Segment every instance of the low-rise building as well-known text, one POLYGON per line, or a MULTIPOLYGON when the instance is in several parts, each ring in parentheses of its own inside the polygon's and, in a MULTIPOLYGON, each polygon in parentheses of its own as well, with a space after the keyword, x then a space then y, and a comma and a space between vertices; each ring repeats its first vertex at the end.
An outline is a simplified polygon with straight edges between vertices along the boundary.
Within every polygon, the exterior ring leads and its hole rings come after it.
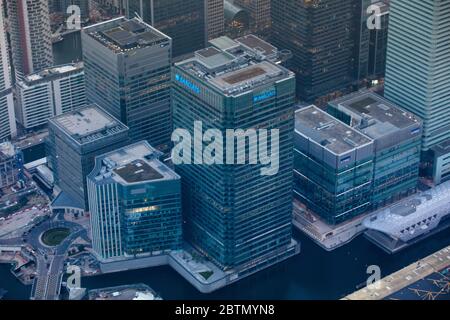
POLYGON ((370 209, 373 173, 374 144, 373 140, 316 107, 310 106, 296 111, 295 117, 294 174, 295 180, 294 193, 302 203, 319 215, 328 223, 335 225, 359 215, 370 209))
POLYGON ((394 104, 377 94, 368 91, 350 94, 328 103, 328 112, 345 123, 349 125, 374 141, 374 162, 372 194, 372 209, 379 208, 416 192, 418 180, 421 149, 422 122, 418 117, 394 104))

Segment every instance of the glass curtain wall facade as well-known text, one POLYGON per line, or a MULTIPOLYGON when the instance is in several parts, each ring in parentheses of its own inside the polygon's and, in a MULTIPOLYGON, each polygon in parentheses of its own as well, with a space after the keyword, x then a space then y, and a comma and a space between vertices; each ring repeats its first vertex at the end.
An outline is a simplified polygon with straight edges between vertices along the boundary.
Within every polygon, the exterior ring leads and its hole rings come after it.
POLYGON ((272 2, 272 41, 277 47, 290 50, 293 54, 291 69, 296 73, 297 85, 297 95, 300 100, 321 102, 317 99, 322 97, 327 100, 326 96, 334 97, 351 86, 353 78, 352 72, 353 68, 352 62, 354 39, 355 35, 353 34, 354 26, 353 16, 354 16, 353 0, 319 0, 315 1, 293 0, 277 0, 272 2))
POLYGON ((125 0, 125 8, 128 18, 134 18, 136 13, 146 22, 167 35, 173 39, 173 56, 176 57, 191 53, 204 47, 206 42, 207 37, 206 0, 125 0))
POLYGON ((373 141, 336 119, 315 107, 311 106, 300 110, 296 112, 296 127, 294 160, 294 175, 295 179, 294 190, 294 195, 309 208, 323 218, 327 223, 335 225, 359 215, 370 209, 373 171, 373 141))
POLYGON ((83 209, 88 210, 88 202, 86 182, 87 176, 93 169, 95 162, 95 157, 102 154, 110 151, 129 143, 128 128, 95 105, 93 105, 49 119, 49 135, 46 142, 49 164, 53 171, 55 184, 83 209))
POLYGON ((182 244, 181 186, 180 177, 158 160, 160 153, 146 142, 140 142, 114 151, 96 158, 96 166, 88 178, 89 199, 94 250, 104 260, 142 255, 158 255, 180 249, 182 244))
POLYGON ((450 88, 450 1, 442 0, 419 0, 401 1, 397 0, 390 3, 389 33, 387 53, 385 88, 385 98, 420 117, 423 121, 422 152, 426 152, 432 147, 450 138, 450 114, 449 110, 450 88))
POLYGON ((171 56, 172 58, 171 39, 157 30, 137 19, 130 20, 123 18, 119 18, 85 28, 82 33, 83 55, 85 74, 87 100, 98 105, 130 128, 130 136, 133 142, 146 140, 153 146, 164 150, 169 148, 172 129, 171 121, 170 92, 171 56))
MULTIPOLYGON (((186 224, 186 236, 190 243, 224 269, 239 267, 248 270, 273 263, 274 259, 280 259, 291 252, 291 232, 293 161, 293 144, 295 80, 293 74, 287 70, 266 61, 253 61, 253 67, 235 58, 245 56, 245 49, 238 46, 226 52, 211 47, 199 52, 196 57, 176 64, 173 73, 173 88, 174 127, 186 129, 193 135, 194 121, 201 121, 203 130, 218 129, 225 138, 227 129, 279 129, 279 169, 276 175, 261 175, 263 165, 237 164, 221 164, 206 165, 194 164, 182 164, 175 167, 183 178, 184 211, 186 224), (277 70, 278 76, 265 81, 257 80, 260 71, 270 70, 277 70), (239 88, 243 82, 255 80, 251 86, 239 88), (220 69, 224 72, 218 74, 212 72, 220 69)), ((244 142, 246 152, 256 147, 244 142)), ((234 155, 237 156, 237 145, 234 144, 234 155)), ((270 147, 270 133, 268 139, 270 147)))
POLYGON ((374 140, 375 145, 372 199, 372 208, 375 209, 400 199, 415 192, 417 187, 420 161, 422 123, 420 119, 396 106, 377 94, 369 92, 360 92, 345 96, 329 103, 328 108, 329 113, 374 140))

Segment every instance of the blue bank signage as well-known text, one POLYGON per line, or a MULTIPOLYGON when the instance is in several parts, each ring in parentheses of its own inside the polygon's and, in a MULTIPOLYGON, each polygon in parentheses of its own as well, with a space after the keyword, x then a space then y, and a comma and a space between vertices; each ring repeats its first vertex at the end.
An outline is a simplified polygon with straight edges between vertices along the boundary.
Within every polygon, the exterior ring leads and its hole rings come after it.
POLYGON ((182 76, 178 74, 175 75, 175 80, 180 83, 187 88, 197 94, 200 94, 200 87, 196 85, 187 79, 182 76))
POLYGON ((276 91, 273 87, 272 89, 267 90, 261 93, 257 94, 253 96, 253 102, 256 103, 261 102, 268 99, 273 97, 276 96, 276 91))

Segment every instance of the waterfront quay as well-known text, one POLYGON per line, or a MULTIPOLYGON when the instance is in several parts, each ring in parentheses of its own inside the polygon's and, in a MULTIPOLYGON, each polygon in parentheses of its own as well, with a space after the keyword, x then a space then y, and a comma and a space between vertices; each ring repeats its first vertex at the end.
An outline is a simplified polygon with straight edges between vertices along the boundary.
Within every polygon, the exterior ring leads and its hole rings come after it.
POLYGON ((345 300, 380 300, 384 299, 389 300, 450 300, 450 245, 440 250, 374 283, 343 298, 345 300))

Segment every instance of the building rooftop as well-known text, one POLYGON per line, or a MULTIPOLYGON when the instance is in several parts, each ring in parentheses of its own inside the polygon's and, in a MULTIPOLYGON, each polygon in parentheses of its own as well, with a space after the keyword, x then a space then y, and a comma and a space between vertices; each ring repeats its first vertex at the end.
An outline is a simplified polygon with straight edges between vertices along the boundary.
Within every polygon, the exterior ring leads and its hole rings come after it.
POLYGON ((372 140, 354 129, 321 110, 315 106, 309 106, 296 111, 295 116, 295 129, 297 133, 302 135, 313 141, 337 155, 343 154, 354 149, 372 142, 372 140))
POLYGON ((375 139, 388 135, 405 128, 422 123, 420 119, 414 115, 400 108, 379 95, 372 92, 358 92, 340 98, 329 103, 333 107, 351 116, 352 120, 352 127, 355 127, 368 136, 375 139))
POLYGON ((126 126, 102 110, 96 105, 92 105, 87 107, 63 114, 49 120, 72 138, 79 144, 83 144, 90 143, 96 140, 128 130, 126 126))
POLYGON ((245 47, 258 53, 268 58, 273 57, 278 54, 278 49, 274 46, 267 42, 259 38, 254 35, 251 34, 235 39, 235 41, 241 44, 245 47))
POLYGON ((14 146, 11 142, 2 142, 4 143, 0 143, 0 161, 6 159, 8 159, 15 156, 16 154, 16 150, 14 146))
POLYGON ((130 184, 147 182, 161 180, 173 180, 181 178, 177 174, 159 160, 161 153, 156 149, 151 147, 147 142, 143 141, 119 149, 96 158, 96 166, 91 175, 98 182, 113 180, 122 184, 130 184))
POLYGON ((136 18, 129 20, 123 17, 121 17, 90 26, 84 29, 85 34, 86 34, 93 38, 115 53, 121 53, 149 46, 151 46, 170 40, 170 38, 158 30, 136 18))
POLYGON ((212 85, 227 95, 239 94, 253 89, 259 86, 265 85, 290 77, 294 77, 293 73, 281 66, 276 64, 278 56, 278 50, 268 43, 252 35, 232 40, 226 37, 221 37, 210 41, 211 47, 206 48, 196 52, 194 57, 183 61, 176 64, 176 66, 195 78, 198 78, 212 85))
POLYGON ((68 76, 70 74, 79 72, 83 71, 84 66, 82 61, 78 63, 72 63, 58 66, 46 69, 37 73, 32 74, 25 77, 24 80, 19 83, 22 87, 35 85, 41 82, 45 82, 50 81, 54 79, 60 78, 64 76, 68 76))

